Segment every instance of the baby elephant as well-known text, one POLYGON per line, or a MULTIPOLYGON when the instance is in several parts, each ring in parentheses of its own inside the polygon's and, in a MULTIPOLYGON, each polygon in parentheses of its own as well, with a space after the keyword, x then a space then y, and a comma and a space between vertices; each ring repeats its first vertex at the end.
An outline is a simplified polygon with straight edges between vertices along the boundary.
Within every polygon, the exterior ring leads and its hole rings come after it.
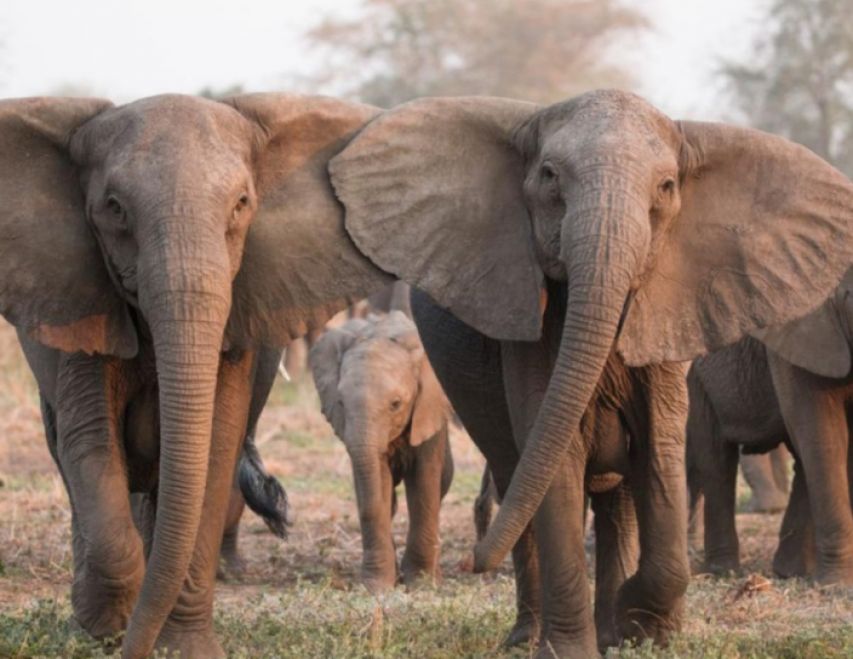
POLYGON ((439 570, 439 507, 452 481, 453 467, 447 428, 449 405, 426 357, 414 324, 402 312, 396 311, 386 316, 351 320, 339 328, 328 331, 311 349, 309 361, 324 413, 337 435, 344 443, 352 461, 363 543, 362 577, 368 588, 375 592, 393 587, 397 580, 396 554, 391 531, 391 521, 396 509, 396 486, 404 480, 410 520, 407 540, 401 566, 403 582, 409 583, 422 576, 437 578, 439 570))

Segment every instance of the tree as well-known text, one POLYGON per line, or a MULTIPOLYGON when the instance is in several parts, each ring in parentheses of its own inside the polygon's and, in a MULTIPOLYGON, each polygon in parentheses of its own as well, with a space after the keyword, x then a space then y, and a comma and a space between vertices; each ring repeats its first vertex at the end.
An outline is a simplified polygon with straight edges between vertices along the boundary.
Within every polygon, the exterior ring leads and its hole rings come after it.
POLYGON ((853 0, 774 0, 767 16, 768 31, 754 43, 749 64, 728 63, 723 66, 722 73, 738 108, 752 125, 765 130, 781 134, 803 144, 847 173, 853 176, 853 0))
POLYGON ((361 15, 354 19, 327 19, 306 34, 308 42, 326 54, 324 73, 311 78, 313 88, 327 88, 386 108, 418 96, 482 94, 513 97, 541 102, 554 102, 598 86, 631 87, 633 80, 625 70, 608 61, 608 52, 615 39, 647 28, 646 19, 637 11, 624 7, 619 0, 363 0, 361 15))

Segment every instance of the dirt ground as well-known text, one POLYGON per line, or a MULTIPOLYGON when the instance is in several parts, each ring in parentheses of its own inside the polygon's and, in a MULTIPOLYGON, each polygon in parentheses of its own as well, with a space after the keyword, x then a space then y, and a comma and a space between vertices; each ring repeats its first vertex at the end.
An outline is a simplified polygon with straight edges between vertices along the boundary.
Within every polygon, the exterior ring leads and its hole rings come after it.
MULTIPOLYGON (((483 461, 462 430, 451 436, 457 475, 442 508, 442 584, 412 592, 400 589, 377 601, 356 583, 360 554, 360 538, 348 457, 320 413, 310 380, 297 385, 278 382, 260 424, 257 443, 270 471, 280 479, 288 493, 295 522, 285 542, 271 536, 259 519, 247 511, 242 522, 240 544, 248 569, 217 585, 217 627, 230 656, 308 657, 393 656, 510 656, 499 648, 501 639, 511 623, 514 608, 513 585, 507 564, 497 575, 476 576, 465 568, 474 538, 471 508, 479 483, 483 461)), ((69 507, 62 483, 45 447, 35 390, 10 329, 3 324, 0 331, 0 656, 91 656, 109 653, 74 627, 68 602, 70 579, 69 507)), ((848 589, 818 588, 804 581, 772 579, 769 568, 781 516, 739 514, 743 572, 721 580, 697 573, 690 587, 683 631, 664 652, 645 647, 610 651, 615 656, 824 657, 853 656, 853 593, 848 589)), ((398 550, 404 545, 407 514, 403 496, 393 529, 398 550)), ((528 656, 530 649, 518 649, 511 656, 528 656)))

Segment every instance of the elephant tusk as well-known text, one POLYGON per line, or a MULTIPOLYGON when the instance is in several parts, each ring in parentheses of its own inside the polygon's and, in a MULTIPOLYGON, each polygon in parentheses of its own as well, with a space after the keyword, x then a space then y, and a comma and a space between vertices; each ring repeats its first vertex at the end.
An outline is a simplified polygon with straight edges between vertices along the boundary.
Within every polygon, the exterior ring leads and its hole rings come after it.
POLYGON ((278 368, 279 372, 286 382, 291 382, 292 379, 287 370, 285 366, 285 361, 287 352, 287 348, 285 348, 282 353, 282 356, 278 368))

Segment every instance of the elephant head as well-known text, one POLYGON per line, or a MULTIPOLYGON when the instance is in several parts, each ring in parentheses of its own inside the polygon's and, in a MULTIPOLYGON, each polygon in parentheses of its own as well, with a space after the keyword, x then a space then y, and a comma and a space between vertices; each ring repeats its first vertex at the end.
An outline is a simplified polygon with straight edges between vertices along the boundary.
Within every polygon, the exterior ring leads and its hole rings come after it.
POLYGON ((352 320, 326 333, 311 350, 309 361, 325 415, 346 447, 352 462, 363 543, 362 577, 369 588, 377 590, 393 587, 396 581, 396 559, 391 535, 392 485, 389 457, 396 451, 418 446, 438 433, 446 421, 449 405, 425 354, 413 322, 399 310, 386 316, 352 320))
POLYGON ((634 94, 600 90, 545 108, 508 100, 483 98, 426 99, 406 104, 375 119, 330 165, 333 186, 346 209, 347 229, 359 248, 380 266, 421 289, 468 324, 497 339, 537 340, 545 301, 543 276, 568 282, 568 300, 559 352, 543 403, 498 517, 475 553, 475 570, 493 568, 513 545, 540 504, 565 451, 582 460, 584 453, 574 432, 594 392, 607 357, 615 346, 629 366, 688 359, 732 342, 756 328, 782 323, 810 312, 838 283, 853 257, 853 186, 844 176, 803 147, 762 132, 718 124, 673 121, 634 94))
POLYGON ((326 99, 257 94, 219 102, 180 96, 154 97, 118 107, 99 100, 45 98, 0 101, 0 312, 21 330, 54 348, 132 358, 143 330, 153 343, 160 394, 161 442, 158 512, 148 570, 123 643, 126 656, 148 655, 179 593, 195 544, 205 490, 217 376, 223 347, 239 348, 263 342, 278 346, 322 320, 352 297, 362 297, 388 280, 353 248, 343 229, 342 214, 326 176, 326 162, 376 110, 326 99))

